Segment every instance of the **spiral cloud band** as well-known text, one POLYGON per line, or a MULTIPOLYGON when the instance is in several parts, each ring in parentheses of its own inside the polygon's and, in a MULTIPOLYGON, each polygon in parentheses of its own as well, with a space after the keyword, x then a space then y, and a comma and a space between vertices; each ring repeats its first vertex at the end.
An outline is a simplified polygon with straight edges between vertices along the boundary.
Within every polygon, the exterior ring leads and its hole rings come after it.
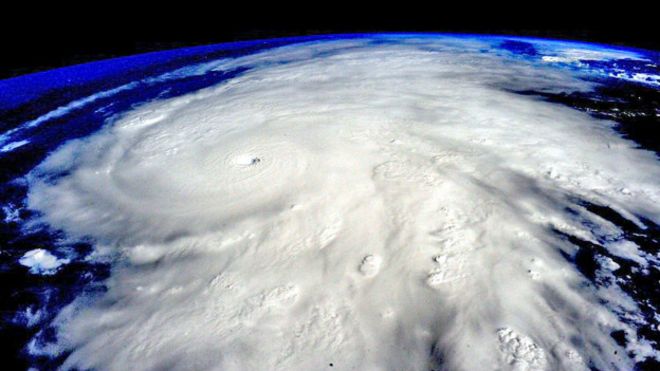
MULTIPOLYGON (((655 352, 617 312, 637 316, 637 304, 615 286, 603 291, 590 286, 569 259, 577 250, 561 233, 595 242, 594 228, 605 235, 619 235, 617 227, 573 202, 577 199, 608 206, 643 228, 639 215, 658 224, 660 213, 657 183, 660 175, 655 156, 617 135, 611 122, 516 91, 577 92, 595 88, 572 70, 489 51, 488 41, 447 38, 399 38, 390 43, 359 39, 303 43, 199 65, 200 71, 245 70, 228 81, 184 96, 145 104, 126 114, 92 136, 67 142, 31 173, 28 206, 41 212, 41 221, 65 232, 70 239, 90 238, 96 246, 95 258, 113 262, 105 293, 79 297, 56 318, 57 341, 33 352, 69 353, 64 368, 129 369, 307 370, 328 368, 377 370, 586 369, 625 369, 655 352), (608 334, 623 329, 629 342, 624 349, 608 334)), ((657 258, 641 251, 634 242, 612 239, 604 247, 646 268, 657 258)))

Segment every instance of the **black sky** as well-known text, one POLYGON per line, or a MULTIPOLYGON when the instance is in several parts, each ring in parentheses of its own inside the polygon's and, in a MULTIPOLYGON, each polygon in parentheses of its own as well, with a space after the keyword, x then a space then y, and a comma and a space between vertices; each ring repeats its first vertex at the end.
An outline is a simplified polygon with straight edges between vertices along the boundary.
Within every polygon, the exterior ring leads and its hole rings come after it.
POLYGON ((481 4, 463 1, 448 6, 441 2, 430 2, 426 5, 407 4, 362 6, 331 3, 311 3, 283 8, 280 4, 265 9, 257 3, 229 6, 221 2, 197 4, 178 2, 174 4, 161 3, 155 8, 146 7, 142 4, 98 3, 62 8, 59 4, 50 6, 27 4, 18 10, 4 12, 0 17, 0 29, 2 40, 2 57, 0 61, 0 78, 4 78, 79 63, 112 57, 185 46, 260 38, 331 33, 401 31, 489 33, 573 39, 660 50, 660 39, 655 14, 652 9, 595 6, 576 2, 530 2, 526 5, 481 4))

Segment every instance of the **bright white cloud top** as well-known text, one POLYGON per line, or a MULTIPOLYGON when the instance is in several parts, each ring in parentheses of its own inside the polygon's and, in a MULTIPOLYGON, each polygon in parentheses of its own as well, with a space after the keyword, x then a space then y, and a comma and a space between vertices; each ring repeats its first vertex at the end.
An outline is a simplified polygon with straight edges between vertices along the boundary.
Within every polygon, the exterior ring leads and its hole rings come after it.
POLYGON ((57 272, 58 269, 63 265, 69 263, 69 259, 59 259, 47 250, 41 249, 36 249, 27 252, 19 259, 19 263, 22 265, 30 268, 30 272, 34 274, 40 274, 51 275, 57 272))
MULTIPOLYGON (((635 327, 617 318, 617 310, 636 316, 638 305, 620 290, 595 290, 562 254, 575 254, 575 246, 557 236, 552 228, 594 242, 595 233, 582 222, 588 219, 601 233, 618 234, 616 226, 572 203, 575 197, 611 207, 640 225, 634 214, 660 223, 659 169, 655 156, 616 135, 610 124, 573 109, 508 91, 530 89, 554 92, 589 91, 594 85, 579 79, 576 71, 549 63, 518 58, 501 51, 486 52, 493 42, 482 39, 393 37, 396 43, 372 43, 364 39, 304 43, 205 64, 180 73, 247 68, 246 72, 216 86, 186 95, 142 105, 90 137, 66 143, 30 174, 29 207, 42 212, 42 221, 74 238, 92 238, 99 258, 114 262, 106 294, 80 298, 62 311, 56 321, 59 342, 41 351, 71 351, 64 367, 106 370, 135 369, 298 370, 338 369, 383 370, 473 370, 496 369, 537 370, 626 369, 655 350, 637 337, 635 327), (608 334, 621 328, 627 335, 628 349, 621 348, 608 334)), ((616 255, 623 254, 645 266, 656 260, 629 241, 605 244, 616 255)), ((571 44, 562 59, 581 53, 571 44)), ((592 58, 613 53, 584 50, 592 58)))

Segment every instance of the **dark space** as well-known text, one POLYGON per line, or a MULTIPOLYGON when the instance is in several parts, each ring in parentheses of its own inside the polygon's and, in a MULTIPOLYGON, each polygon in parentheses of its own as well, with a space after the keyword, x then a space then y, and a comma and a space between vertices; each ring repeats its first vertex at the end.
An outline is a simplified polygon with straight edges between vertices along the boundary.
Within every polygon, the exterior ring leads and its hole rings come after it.
POLYGON ((164 8, 160 5, 136 7, 118 3, 99 5, 40 5, 38 13, 27 4, 3 13, 0 24, 2 39, 3 57, 0 62, 0 78, 4 78, 102 59, 173 48, 233 41, 292 36, 339 33, 395 32, 432 32, 498 34, 579 40, 654 50, 660 49, 654 12, 641 9, 620 10, 601 5, 595 6, 582 3, 554 2, 550 4, 511 5, 505 4, 482 4, 446 5, 439 3, 395 5, 382 3, 373 6, 332 2, 287 7, 283 5, 252 5, 190 4, 183 9, 180 5, 164 8))

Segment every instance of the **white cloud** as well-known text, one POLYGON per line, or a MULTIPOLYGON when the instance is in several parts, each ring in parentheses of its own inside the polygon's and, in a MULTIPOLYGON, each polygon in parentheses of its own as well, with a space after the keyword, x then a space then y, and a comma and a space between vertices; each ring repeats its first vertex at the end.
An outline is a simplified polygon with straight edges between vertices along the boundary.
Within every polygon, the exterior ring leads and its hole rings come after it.
POLYGON ((21 141, 12 142, 5 145, 1 148, 0 147, 0 152, 9 152, 13 151, 13 150, 23 146, 31 142, 28 140, 19 140, 21 141))
POLYGON ((61 266, 69 263, 69 259, 59 259, 48 251, 43 249, 35 249, 27 252, 19 259, 19 263, 22 265, 30 268, 30 272, 34 274, 51 275, 57 272, 57 271, 61 266))
POLYGON ((159 368, 188 369, 321 369, 332 363, 336 369, 428 369, 431 353, 449 369, 482 369, 482 365, 520 365, 555 368, 585 366, 628 369, 632 362, 607 333, 613 329, 630 328, 596 300, 597 293, 581 286, 583 278, 558 252, 574 248, 553 236, 547 226, 589 236, 591 232, 564 209, 574 195, 659 221, 657 178, 660 174, 653 155, 618 137, 608 124, 571 109, 503 91, 502 87, 556 91, 589 90, 592 86, 563 71, 480 52, 481 45, 456 53, 457 40, 420 39, 412 43, 371 45, 353 41, 332 43, 332 53, 306 58, 324 44, 309 43, 243 57, 231 63, 252 66, 250 71, 221 85, 181 97, 145 105, 93 136, 64 145, 30 175, 29 207, 42 211, 44 221, 73 237, 93 237, 99 248, 116 254, 107 293, 97 301, 81 298, 60 314, 57 350, 72 350, 65 366, 96 369, 159 368), (48 174, 68 172, 56 181, 46 181, 48 174))

